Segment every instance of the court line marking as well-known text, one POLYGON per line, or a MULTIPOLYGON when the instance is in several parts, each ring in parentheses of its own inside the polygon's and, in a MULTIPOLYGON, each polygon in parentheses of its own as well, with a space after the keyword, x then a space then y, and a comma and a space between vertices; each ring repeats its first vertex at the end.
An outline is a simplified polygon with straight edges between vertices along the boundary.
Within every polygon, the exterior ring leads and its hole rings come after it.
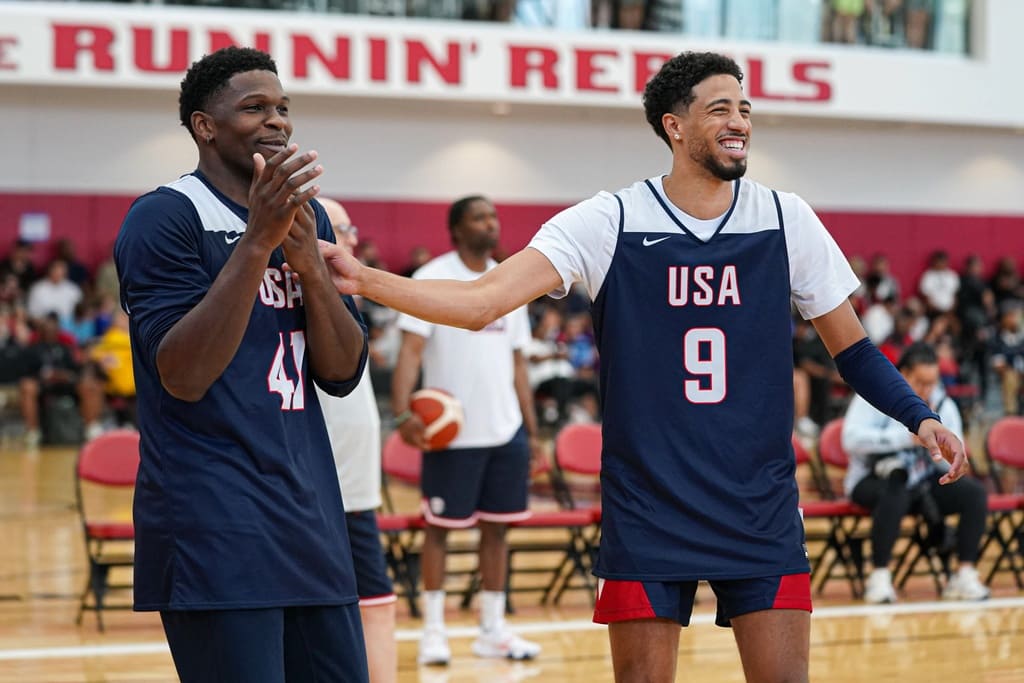
MULTIPOLYGON (((1001 609, 1024 608, 1024 597, 994 598, 980 602, 957 602, 937 601, 875 605, 855 605, 815 608, 813 620, 821 620, 854 617, 871 617, 885 615, 904 615, 946 612, 965 612, 1001 609)), ((77 658, 134 655, 164 654, 169 652, 166 642, 153 642, 53 647, 27 648, 0 650, 0 661, 77 658)), ((604 625, 596 624, 588 620, 550 621, 512 623, 513 628, 517 633, 528 634, 596 630, 606 629, 604 625)), ((478 634, 477 626, 460 626, 447 629, 450 638, 471 638, 478 634)), ((421 629, 397 629, 396 638, 399 642, 418 641, 421 635, 421 629)), ((704 625, 713 624, 715 615, 710 613, 703 613, 692 616, 691 625, 704 625)))

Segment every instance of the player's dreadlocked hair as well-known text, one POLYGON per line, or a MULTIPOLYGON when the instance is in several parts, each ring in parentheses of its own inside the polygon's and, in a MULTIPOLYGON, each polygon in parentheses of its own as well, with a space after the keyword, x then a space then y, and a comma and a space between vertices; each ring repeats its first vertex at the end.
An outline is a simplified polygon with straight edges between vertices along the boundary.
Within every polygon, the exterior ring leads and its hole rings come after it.
POLYGON ((662 123, 662 116, 667 113, 676 113, 687 108, 694 100, 693 87, 709 77, 717 75, 732 75, 742 84, 743 75, 737 63, 729 57, 712 52, 684 52, 667 61, 653 78, 647 83, 643 97, 646 118, 658 136, 664 140, 671 149, 671 143, 662 123))
POLYGON ((276 74, 277 70, 274 60, 268 54, 254 49, 230 46, 204 56, 192 64, 181 83, 179 102, 179 112, 181 124, 195 137, 191 122, 192 112, 204 110, 212 96, 225 87, 230 78, 236 74, 256 70, 270 71, 276 74))

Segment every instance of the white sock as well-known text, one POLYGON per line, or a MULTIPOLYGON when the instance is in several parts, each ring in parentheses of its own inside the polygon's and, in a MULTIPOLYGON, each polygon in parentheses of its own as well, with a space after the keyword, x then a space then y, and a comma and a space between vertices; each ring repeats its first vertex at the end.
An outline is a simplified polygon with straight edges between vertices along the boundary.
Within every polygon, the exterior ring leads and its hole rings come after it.
POLYGON ((446 594, 444 590, 436 590, 432 591, 422 591, 422 604, 424 623, 424 629, 432 629, 443 630, 445 626, 445 620, 444 615, 446 594))
POLYGON ((481 629, 485 632, 494 632, 499 630, 503 627, 506 602, 506 596, 504 591, 481 591, 480 596, 481 600, 480 607, 481 629))

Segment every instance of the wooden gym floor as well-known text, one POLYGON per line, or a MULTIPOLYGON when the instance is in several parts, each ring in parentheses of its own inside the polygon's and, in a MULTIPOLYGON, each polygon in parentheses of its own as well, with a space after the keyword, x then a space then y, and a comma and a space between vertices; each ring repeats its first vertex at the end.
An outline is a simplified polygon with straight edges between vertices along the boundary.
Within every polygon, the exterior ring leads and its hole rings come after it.
MULTIPOLYGON (((75 626, 78 596, 87 576, 80 526, 74 508, 73 449, 46 449, 32 454, 10 444, 0 449, 0 683, 173 682, 176 678, 157 615, 118 611, 105 612, 106 634, 97 632, 95 615, 87 612, 81 626, 75 626)), ((811 679, 836 683, 896 680, 906 683, 946 680, 962 683, 1005 683, 1024 680, 1024 594, 1017 591, 1010 574, 998 574, 992 599, 984 603, 942 603, 927 579, 914 579, 896 606, 868 606, 852 600, 841 578, 830 583, 825 595, 816 600, 812 631, 811 679)), ((515 594, 511 623, 525 635, 542 643, 545 649, 537 661, 519 663, 475 659, 468 649, 474 635, 475 611, 461 612, 453 596, 447 616, 452 633, 453 661, 446 669, 417 667, 416 656, 419 621, 409 617, 405 604, 399 603, 399 680, 406 683, 612 682, 606 630, 590 623, 590 605, 583 591, 569 591, 558 608, 538 607, 536 593, 515 594)), ((694 683, 743 682, 731 631, 713 626, 714 597, 702 587, 693 625, 681 633, 678 679, 694 683)))

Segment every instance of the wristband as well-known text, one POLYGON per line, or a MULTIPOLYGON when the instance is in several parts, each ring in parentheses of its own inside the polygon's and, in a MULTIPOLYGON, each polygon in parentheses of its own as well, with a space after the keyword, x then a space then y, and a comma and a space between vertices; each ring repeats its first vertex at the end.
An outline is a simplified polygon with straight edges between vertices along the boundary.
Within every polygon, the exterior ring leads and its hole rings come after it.
POLYGON ((888 359, 865 337, 844 350, 835 356, 836 367, 843 379, 860 395, 878 410, 904 424, 915 435, 919 426, 925 419, 940 420, 938 415, 909 387, 904 378, 888 359))
POLYGON ((400 426, 410 419, 413 415, 412 410, 407 409, 395 416, 395 425, 396 427, 400 426))

